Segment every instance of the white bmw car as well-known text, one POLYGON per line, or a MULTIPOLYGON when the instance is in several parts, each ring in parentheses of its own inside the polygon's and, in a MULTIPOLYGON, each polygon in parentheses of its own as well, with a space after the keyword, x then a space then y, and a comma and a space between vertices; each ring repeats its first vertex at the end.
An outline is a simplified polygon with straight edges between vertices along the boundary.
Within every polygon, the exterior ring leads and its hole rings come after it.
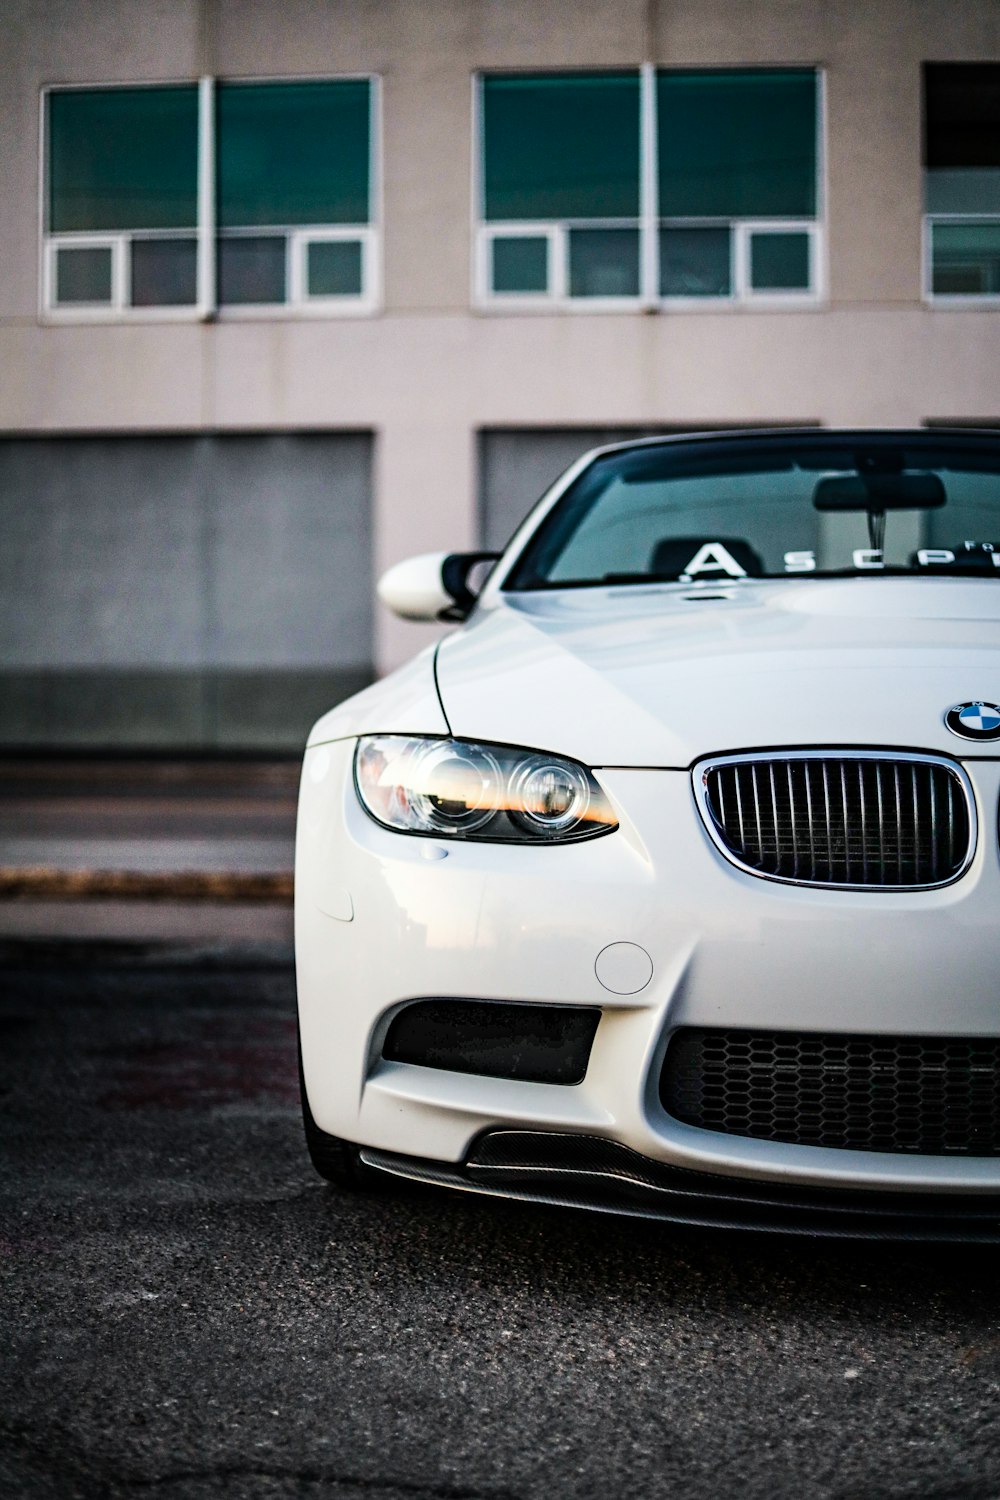
POLYGON ((397 566, 379 584, 382 600, 407 618, 467 621, 438 645, 318 720, 305 753, 297 836, 296 937, 304 1116, 310 1154, 321 1175, 346 1186, 405 1178, 483 1193, 687 1222, 829 1233, 1000 1239, 1000 433, 800 430, 643 440, 587 453, 544 496, 500 557, 426 555, 397 566))

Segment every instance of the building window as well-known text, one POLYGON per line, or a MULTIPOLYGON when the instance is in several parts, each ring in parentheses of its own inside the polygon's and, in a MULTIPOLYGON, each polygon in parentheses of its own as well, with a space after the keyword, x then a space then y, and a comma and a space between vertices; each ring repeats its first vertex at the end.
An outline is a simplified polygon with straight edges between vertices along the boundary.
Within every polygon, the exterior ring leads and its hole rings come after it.
POLYGON ((816 76, 812 71, 759 70, 734 72, 668 71, 658 73, 656 84, 658 202, 661 258, 660 291, 663 298, 747 300, 810 296, 816 288, 817 136, 816 76))
POLYGON ((576 74, 554 75, 496 75, 482 79, 481 112, 483 131, 483 230, 480 241, 486 293, 494 299, 618 299, 638 296, 641 152, 639 74, 576 74))
POLYGON ((367 81, 339 81, 219 83, 216 90, 216 134, 218 225, 218 298, 220 305, 330 305, 358 302, 372 284, 371 175, 370 87, 367 81))
POLYGON ((932 299, 953 302, 1000 302, 1000 63, 951 63, 924 66, 925 293, 932 299))
POLYGON ((492 306, 569 304, 612 307, 656 304, 812 301, 819 293, 818 86, 815 70, 680 71, 645 68, 634 72, 488 75, 479 80, 480 170, 476 300, 492 306))
POLYGON ((155 306, 194 307, 198 301, 197 278, 199 89, 194 85, 52 91, 46 96, 47 111, 46 302, 49 307, 119 312, 132 307, 155 306))
POLYGON ((70 316, 204 316, 217 309, 367 311, 377 304, 377 235, 373 205, 373 87, 369 79, 286 82, 235 82, 49 90, 45 97, 46 187, 43 232, 43 309, 70 316))

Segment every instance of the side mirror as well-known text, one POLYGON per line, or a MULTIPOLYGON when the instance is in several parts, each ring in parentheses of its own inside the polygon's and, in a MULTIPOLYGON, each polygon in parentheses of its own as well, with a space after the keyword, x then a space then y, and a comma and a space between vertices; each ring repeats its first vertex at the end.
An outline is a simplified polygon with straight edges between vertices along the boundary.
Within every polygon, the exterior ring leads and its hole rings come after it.
POLYGON ((478 591, 470 587, 470 574, 479 564, 495 562, 502 555, 493 551, 455 554, 437 553, 425 554, 405 560, 387 571, 378 582, 377 593, 382 603, 401 618, 421 621, 462 621, 471 613, 478 591))

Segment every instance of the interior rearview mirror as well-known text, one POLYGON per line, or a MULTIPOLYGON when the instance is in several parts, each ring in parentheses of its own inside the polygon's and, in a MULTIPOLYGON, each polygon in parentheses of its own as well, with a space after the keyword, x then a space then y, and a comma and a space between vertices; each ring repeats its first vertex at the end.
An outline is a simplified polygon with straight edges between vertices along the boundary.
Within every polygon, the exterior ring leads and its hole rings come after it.
POLYGON ((883 511, 899 509, 927 509, 938 508, 946 504, 946 491, 940 478, 936 473, 898 472, 826 476, 817 482, 813 496, 813 506, 820 511, 883 511))

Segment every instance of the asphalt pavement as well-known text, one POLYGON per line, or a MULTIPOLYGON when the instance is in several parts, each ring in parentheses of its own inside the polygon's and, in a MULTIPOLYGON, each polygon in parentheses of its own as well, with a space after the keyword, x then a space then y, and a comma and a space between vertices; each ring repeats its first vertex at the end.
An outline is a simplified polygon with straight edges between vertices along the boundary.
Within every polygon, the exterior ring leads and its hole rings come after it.
POLYGON ((835 1500, 985 1500, 1000 1495, 1000 1281, 995 1250, 832 1243, 700 1232, 416 1190, 353 1197, 329 1189, 310 1173, 298 1117, 292 970, 284 946, 8 940, 0 945, 0 1327, 0 1496, 14 1500, 218 1499, 521 1500, 765 1497, 835 1500))

